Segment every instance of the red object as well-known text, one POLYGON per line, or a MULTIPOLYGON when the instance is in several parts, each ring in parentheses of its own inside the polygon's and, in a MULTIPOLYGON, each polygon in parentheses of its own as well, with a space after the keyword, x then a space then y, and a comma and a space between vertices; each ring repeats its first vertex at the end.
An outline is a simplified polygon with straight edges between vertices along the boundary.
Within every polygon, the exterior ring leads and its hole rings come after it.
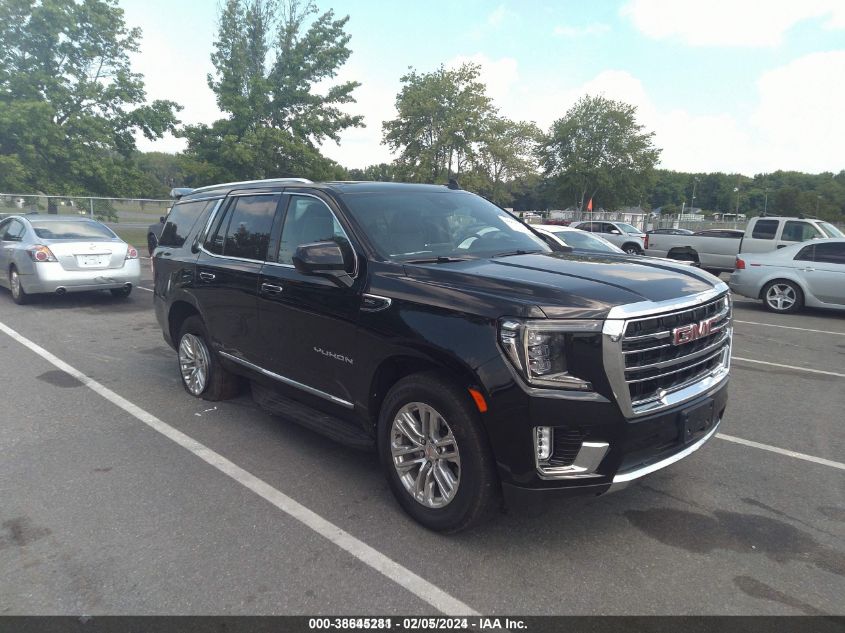
POLYGON ((134 247, 130 245, 128 247, 125 259, 137 259, 138 257, 138 252, 134 247))
POLYGON ((649 237, 647 233, 644 239, 644 249, 646 249, 646 251, 649 247, 649 237))
POLYGON ((738 257, 737 256, 735 263, 735 269, 738 270, 744 270, 746 267, 744 260, 738 257))
POLYGON ((592 198, 590 198, 587 205, 587 209, 588 211, 592 211, 593 207, 592 198))
POLYGON ((477 389, 473 388, 469 388, 468 390, 474 401, 480 413, 485 413, 488 409, 487 404, 482 394, 477 389))
POLYGON ((33 261, 40 262, 57 262, 56 258, 48 247, 41 245, 35 245, 27 251, 33 261))

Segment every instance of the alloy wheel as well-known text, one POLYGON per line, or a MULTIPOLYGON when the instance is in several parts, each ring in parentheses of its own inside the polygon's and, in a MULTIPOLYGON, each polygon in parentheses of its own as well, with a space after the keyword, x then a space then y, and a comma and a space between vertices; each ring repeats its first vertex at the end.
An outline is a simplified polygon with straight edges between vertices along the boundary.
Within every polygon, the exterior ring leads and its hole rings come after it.
POLYGON ((209 352, 203 340, 195 335, 188 333, 182 337, 179 346, 178 354, 182 378, 189 392, 195 396, 199 396, 206 388, 208 382, 210 363, 210 357, 209 352))
POLYGON ((21 284, 19 276, 17 270, 12 270, 10 273, 10 287, 12 295, 15 299, 20 298, 21 292, 21 284))
POLYGON ((424 403, 414 402, 405 405, 396 413, 390 429, 390 447, 394 468, 407 493, 424 507, 435 509, 444 507, 453 500, 459 488, 461 472, 460 456, 456 440, 446 420, 432 407, 424 403))
POLYGON ((791 308, 797 302, 797 296, 794 288, 788 284, 778 283, 771 286, 766 294, 766 301, 771 308, 778 311, 785 311, 791 308))

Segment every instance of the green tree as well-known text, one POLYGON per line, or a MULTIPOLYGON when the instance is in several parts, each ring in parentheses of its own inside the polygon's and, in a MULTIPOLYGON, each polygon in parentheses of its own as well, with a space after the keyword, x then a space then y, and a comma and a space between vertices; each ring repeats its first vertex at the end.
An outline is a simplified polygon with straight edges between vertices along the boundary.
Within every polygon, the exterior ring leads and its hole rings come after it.
POLYGON ((486 121, 495 111, 486 93, 484 84, 478 81, 480 66, 473 64, 465 64, 453 70, 440 66, 435 72, 419 73, 412 69, 401 77, 402 88, 396 97, 397 118, 383 123, 383 142, 400 155, 398 163, 410 179, 422 182, 442 182, 453 176, 458 177, 471 166, 477 144, 481 139, 486 121))
POLYGON ((353 81, 337 83, 322 92, 322 87, 333 78, 352 53, 348 46, 351 37, 344 31, 349 16, 336 19, 332 10, 319 14, 311 0, 286 0, 276 3, 265 0, 228 0, 221 9, 217 38, 211 58, 216 73, 208 77, 209 86, 216 93, 218 106, 228 116, 209 125, 187 126, 183 133, 188 141, 186 156, 192 172, 210 181, 295 176, 323 179, 340 177, 344 170, 321 154, 318 146, 326 140, 339 141, 339 133, 350 127, 363 125, 361 117, 344 113, 341 106, 355 102, 351 92, 361 84, 353 81))
POLYGON ((610 100, 602 96, 584 96, 562 118, 555 121, 540 150, 539 156, 546 175, 556 180, 559 192, 564 199, 572 199, 573 195, 579 200, 579 206, 582 210, 589 198, 609 209, 626 202, 635 202, 647 191, 653 169, 661 153, 652 143, 653 133, 644 131, 644 127, 636 122, 636 107, 620 101, 610 100))
POLYGON ((91 193, 109 195, 133 195, 140 176, 131 160, 135 147, 135 133, 139 132, 149 139, 159 138, 178 123, 173 113, 180 107, 169 100, 147 103, 142 75, 131 71, 128 54, 137 51, 141 30, 126 27, 123 12, 113 0, 3 0, 0 4, 0 189, 37 190, 58 193, 91 193))
POLYGON ((493 202, 502 206, 509 206, 514 199, 511 183, 516 180, 528 178, 537 172, 536 155, 537 143, 542 134, 533 122, 516 122, 503 117, 491 116, 484 124, 481 138, 474 153, 473 162, 476 170, 482 175, 485 182, 480 192, 493 202))

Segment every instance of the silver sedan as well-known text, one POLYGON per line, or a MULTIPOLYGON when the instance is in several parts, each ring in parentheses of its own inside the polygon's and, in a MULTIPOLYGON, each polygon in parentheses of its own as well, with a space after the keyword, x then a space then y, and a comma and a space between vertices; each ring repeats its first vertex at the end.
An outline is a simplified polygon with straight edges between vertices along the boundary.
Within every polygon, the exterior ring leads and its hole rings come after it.
POLYGON ((820 239, 794 244, 772 252, 755 254, 742 253, 737 256, 735 272, 730 277, 729 285, 735 293, 763 301, 764 306, 773 312, 782 313, 794 312, 805 306, 845 310, 845 238, 820 239))
POLYGON ((107 289, 116 297, 129 297, 132 288, 140 283, 140 267, 137 250, 122 240, 104 225, 91 219, 63 216, 20 215, 8 217, 0 221, 0 285, 8 287, 15 302, 19 304, 25 303, 30 295, 40 293, 63 294, 67 292, 107 289))

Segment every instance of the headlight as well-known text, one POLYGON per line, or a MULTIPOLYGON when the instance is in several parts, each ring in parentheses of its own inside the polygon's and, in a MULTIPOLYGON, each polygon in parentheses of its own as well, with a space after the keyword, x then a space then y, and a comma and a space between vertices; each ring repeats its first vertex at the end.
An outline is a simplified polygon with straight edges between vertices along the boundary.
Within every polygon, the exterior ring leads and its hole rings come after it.
POLYGON ((571 374, 567 359, 571 353, 574 336, 601 332, 602 322, 589 320, 553 321, 520 321, 513 319, 503 319, 500 324, 500 342, 508 358, 530 385, 582 391, 592 391, 593 387, 590 382, 571 374))

